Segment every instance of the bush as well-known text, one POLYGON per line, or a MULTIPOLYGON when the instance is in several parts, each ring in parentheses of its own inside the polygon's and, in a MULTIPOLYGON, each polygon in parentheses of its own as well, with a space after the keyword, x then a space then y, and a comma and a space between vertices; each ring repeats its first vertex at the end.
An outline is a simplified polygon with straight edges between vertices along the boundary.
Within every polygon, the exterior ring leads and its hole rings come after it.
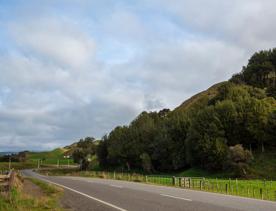
POLYGON ((252 153, 248 150, 244 149, 242 145, 238 144, 237 145, 229 147, 229 151, 228 160, 229 158, 228 164, 228 168, 229 166, 231 170, 233 170, 234 175, 238 177, 246 177, 248 174, 249 168, 249 164, 251 160, 252 162, 253 157, 252 153))

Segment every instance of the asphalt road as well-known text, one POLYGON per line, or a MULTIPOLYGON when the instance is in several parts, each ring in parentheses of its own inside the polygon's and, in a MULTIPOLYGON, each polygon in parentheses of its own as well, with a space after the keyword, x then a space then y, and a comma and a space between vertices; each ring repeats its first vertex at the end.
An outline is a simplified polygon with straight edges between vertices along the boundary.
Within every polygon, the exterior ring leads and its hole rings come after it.
POLYGON ((26 176, 31 176, 62 187, 65 191, 65 201, 62 203, 78 211, 104 211, 115 210, 126 211, 178 211, 182 210, 189 211, 231 211, 235 210, 254 211, 276 211, 276 202, 266 201, 226 195, 169 187, 165 187, 124 181, 89 178, 77 177, 52 177, 40 175, 29 170, 24 170, 23 173, 26 176))

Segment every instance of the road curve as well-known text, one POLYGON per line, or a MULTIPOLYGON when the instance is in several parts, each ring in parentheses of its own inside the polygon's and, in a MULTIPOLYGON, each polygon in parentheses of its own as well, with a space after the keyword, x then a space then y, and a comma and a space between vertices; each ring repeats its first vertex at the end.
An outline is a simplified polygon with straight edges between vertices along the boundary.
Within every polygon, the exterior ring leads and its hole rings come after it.
POLYGON ((107 211, 111 210, 130 211, 169 211, 167 210, 178 211, 182 210, 189 211, 231 211, 235 210, 244 211, 276 211, 276 202, 266 201, 233 196, 183 189, 170 187, 166 187, 125 181, 100 179, 79 177, 69 177, 65 176, 53 177, 40 175, 30 170, 22 170, 23 175, 37 178, 64 188, 66 201, 65 202, 67 206, 79 211, 107 211))

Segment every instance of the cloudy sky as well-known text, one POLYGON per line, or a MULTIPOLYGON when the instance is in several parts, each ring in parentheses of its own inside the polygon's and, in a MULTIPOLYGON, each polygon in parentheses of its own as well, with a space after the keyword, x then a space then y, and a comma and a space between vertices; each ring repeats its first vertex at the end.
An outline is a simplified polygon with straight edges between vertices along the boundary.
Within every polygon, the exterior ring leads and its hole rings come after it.
POLYGON ((0 151, 29 149, 34 150, 44 150, 66 145, 82 137, 89 136, 100 137, 109 132, 114 126, 128 123, 143 110, 156 110, 166 107, 172 109, 194 94, 207 88, 213 84, 228 79, 234 73, 239 72, 252 53, 261 49, 276 47, 276 25, 275 0, 139 0, 40 0, 0 0, 0 151))

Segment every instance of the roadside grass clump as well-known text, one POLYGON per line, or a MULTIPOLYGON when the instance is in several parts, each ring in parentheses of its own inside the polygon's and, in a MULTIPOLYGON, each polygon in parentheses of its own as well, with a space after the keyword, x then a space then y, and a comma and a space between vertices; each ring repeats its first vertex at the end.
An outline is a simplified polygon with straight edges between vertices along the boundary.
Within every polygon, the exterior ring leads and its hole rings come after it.
POLYGON ((36 185, 39 186, 44 194, 43 196, 38 197, 31 194, 27 194, 22 191, 23 187, 12 187, 10 191, 8 193, 4 193, 0 194, 0 211, 41 211, 47 210, 56 211, 63 211, 64 209, 60 206, 59 201, 59 200, 63 193, 62 189, 58 188, 57 187, 43 182, 36 179, 32 179, 26 178, 36 185))
POLYGON ((29 180, 33 183, 41 188, 44 193, 48 196, 60 196, 62 193, 62 189, 58 188, 58 187, 47 183, 37 179, 33 178, 26 178, 29 180))

